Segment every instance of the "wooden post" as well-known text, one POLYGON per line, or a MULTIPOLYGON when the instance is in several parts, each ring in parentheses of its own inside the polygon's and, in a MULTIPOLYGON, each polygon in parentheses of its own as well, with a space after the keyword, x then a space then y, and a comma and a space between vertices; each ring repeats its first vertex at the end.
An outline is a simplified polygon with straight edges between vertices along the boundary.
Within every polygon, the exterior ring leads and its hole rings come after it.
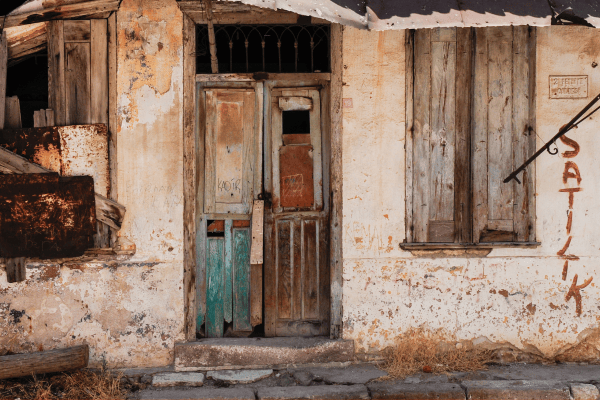
POLYGON ((11 258, 7 259, 6 263, 7 279, 8 283, 12 283, 19 282, 25 280, 26 276, 26 267, 25 258, 21 257, 16 258, 11 258))
POLYGON ((41 374, 59 372, 84 368, 87 366, 89 357, 89 347, 87 344, 69 348, 46 351, 27 354, 19 354, 0 357, 0 380, 37 374, 41 374))
POLYGON ((212 5, 211 0, 204 0, 205 9, 207 17, 208 33, 209 39, 209 43, 211 59, 211 69, 214 74, 218 73, 218 64, 216 43, 216 39, 214 30, 212 9, 212 5))
POLYGON ((7 38, 6 31, 3 31, 0 40, 0 129, 4 129, 5 117, 6 90, 7 80, 7 64, 8 60, 7 45, 7 38))

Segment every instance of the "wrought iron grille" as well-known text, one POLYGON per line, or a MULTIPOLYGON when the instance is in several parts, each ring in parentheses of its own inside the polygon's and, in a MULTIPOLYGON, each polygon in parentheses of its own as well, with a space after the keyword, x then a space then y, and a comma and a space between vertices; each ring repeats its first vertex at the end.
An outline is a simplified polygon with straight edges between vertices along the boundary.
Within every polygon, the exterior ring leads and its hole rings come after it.
MULTIPOLYGON (((329 25, 218 25, 214 26, 216 39, 219 73, 270 72, 329 72, 330 68, 329 54, 330 38, 329 25)), ((208 36, 208 29, 206 25, 197 25, 196 31, 197 37, 196 43, 197 73, 211 73, 210 54, 208 36)))

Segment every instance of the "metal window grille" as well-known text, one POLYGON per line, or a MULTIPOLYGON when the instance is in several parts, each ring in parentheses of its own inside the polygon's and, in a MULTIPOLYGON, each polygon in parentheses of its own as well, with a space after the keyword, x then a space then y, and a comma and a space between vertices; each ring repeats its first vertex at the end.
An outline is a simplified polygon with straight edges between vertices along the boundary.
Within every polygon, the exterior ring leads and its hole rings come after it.
MULTIPOLYGON (((215 31, 219 72, 239 73, 250 72, 330 72, 329 50, 330 40, 330 32, 329 25, 298 25, 214 25, 215 31)), ((197 59, 197 73, 211 73, 210 62, 210 54, 208 38, 208 29, 206 25, 197 25, 196 55, 197 59)))

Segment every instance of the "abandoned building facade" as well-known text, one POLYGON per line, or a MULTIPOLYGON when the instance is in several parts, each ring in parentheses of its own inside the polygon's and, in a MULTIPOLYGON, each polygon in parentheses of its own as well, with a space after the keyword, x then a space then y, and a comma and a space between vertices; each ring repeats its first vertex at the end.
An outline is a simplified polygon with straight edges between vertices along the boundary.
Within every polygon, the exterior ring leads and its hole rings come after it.
POLYGON ((217 337, 325 337, 348 342, 359 359, 374 359, 411 327, 442 333, 450 340, 498 350, 501 360, 600 361, 600 212, 594 205, 600 190, 600 175, 597 163, 599 114, 593 115, 566 133, 508 183, 503 181, 600 93, 600 30, 600 9, 578 23, 557 23, 556 18, 528 14, 444 11, 385 17, 371 6, 365 16, 326 0, 322 9, 309 2, 155 0, 29 1, 4 18, 0 75, 7 76, 6 105, 0 155, 0 236, 0 355, 90 344, 90 365, 116 367, 163 366, 173 364, 179 346, 217 337), (15 235, 15 207, 27 189, 53 186, 80 205, 74 212, 81 217, 67 233, 45 232, 41 220, 27 218, 34 240, 15 235), (35 55, 47 70, 48 103, 37 108, 33 124, 26 127, 27 109, 11 91, 11 75, 35 55), (56 245, 49 250, 35 240, 56 245))

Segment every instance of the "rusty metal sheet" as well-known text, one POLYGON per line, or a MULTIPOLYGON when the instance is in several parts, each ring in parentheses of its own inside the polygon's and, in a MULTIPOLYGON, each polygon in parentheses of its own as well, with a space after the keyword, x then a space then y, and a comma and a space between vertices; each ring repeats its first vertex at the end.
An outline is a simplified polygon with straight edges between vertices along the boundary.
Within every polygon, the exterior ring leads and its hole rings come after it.
POLYGON ((55 172, 61 172, 61 146, 60 135, 57 127, 43 127, 41 128, 11 129, 0 130, 0 146, 1 146, 29 160, 55 172))
POLYGON ((279 153, 280 183, 280 207, 306 208, 314 206, 313 161, 313 149, 311 145, 298 145, 294 146, 282 146, 279 153))
POLYGON ((57 258, 82 256, 86 249, 93 247, 93 236, 96 224, 93 179, 87 176, 77 177, 60 177, 56 174, 18 174, 13 175, 0 175, 0 257, 10 258, 21 257, 57 258))

